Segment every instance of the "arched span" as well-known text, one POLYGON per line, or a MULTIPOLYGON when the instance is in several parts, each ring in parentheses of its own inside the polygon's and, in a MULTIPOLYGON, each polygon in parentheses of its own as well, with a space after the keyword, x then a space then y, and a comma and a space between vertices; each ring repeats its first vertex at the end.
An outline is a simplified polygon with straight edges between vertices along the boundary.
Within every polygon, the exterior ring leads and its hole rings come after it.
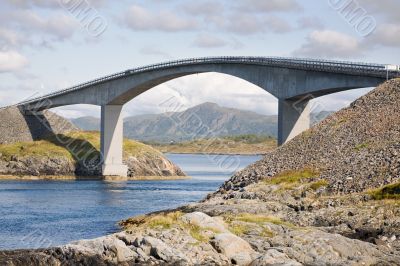
POLYGON ((213 58, 189 59, 149 66, 125 71, 38 98, 23 102, 19 104, 35 110, 74 104, 90 104, 102 106, 107 105, 122 105, 144 92, 164 82, 184 76, 199 73, 216 72, 231 75, 243 79, 260 87, 281 100, 296 99, 305 96, 310 97, 316 97, 332 93, 356 88, 373 87, 383 82, 388 73, 390 77, 399 76, 399 71, 386 72, 385 65, 304 59, 257 57, 219 57, 213 58), (37 104, 44 100, 48 102, 42 105, 37 104))
POLYGON ((399 77, 399 70, 389 72, 385 65, 303 59, 262 57, 215 57, 211 58, 190 59, 171 62, 129 70, 92 81, 38 98, 19 103, 18 107, 30 112, 61 106, 76 104, 92 104, 101 106, 101 152, 103 159, 102 171, 103 175, 114 175, 127 176, 127 168, 123 163, 122 153, 123 133, 123 124, 121 112, 123 105, 135 97, 157 85, 176 78, 197 73, 215 72, 231 75, 245 80, 258 86, 267 91, 279 99, 278 124, 278 143, 282 144, 296 136, 308 128, 310 124, 310 98, 350 89, 366 87, 373 87, 381 83, 388 77, 399 77))

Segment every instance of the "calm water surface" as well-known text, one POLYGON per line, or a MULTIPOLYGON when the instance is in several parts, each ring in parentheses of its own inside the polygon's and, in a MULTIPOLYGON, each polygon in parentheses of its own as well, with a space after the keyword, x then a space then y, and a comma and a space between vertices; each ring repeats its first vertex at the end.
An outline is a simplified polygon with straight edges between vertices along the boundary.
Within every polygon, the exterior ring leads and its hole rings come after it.
POLYGON ((242 168, 258 160, 261 156, 220 156, 168 154, 167 157, 181 167, 193 179, 174 181, 138 181, 116 182, 92 181, 0 181, 0 249, 35 248, 64 244, 74 240, 97 237, 118 231, 117 221, 136 215, 164 209, 172 208, 200 200, 208 193, 214 191, 237 170, 242 168))

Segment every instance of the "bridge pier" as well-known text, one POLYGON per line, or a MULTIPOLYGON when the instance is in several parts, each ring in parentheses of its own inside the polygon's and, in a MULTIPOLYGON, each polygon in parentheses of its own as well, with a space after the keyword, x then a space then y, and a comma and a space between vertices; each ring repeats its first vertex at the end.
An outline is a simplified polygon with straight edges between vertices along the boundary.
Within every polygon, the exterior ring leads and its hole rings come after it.
POLYGON ((123 105, 105 105, 101 107, 101 151, 103 163, 102 166, 102 176, 119 176, 126 177, 128 170, 127 166, 123 164, 123 121, 121 112, 123 105))
POLYGON ((279 100, 278 121, 278 146, 282 145, 304 131, 310 128, 310 105, 309 100, 305 99, 303 100, 279 100))

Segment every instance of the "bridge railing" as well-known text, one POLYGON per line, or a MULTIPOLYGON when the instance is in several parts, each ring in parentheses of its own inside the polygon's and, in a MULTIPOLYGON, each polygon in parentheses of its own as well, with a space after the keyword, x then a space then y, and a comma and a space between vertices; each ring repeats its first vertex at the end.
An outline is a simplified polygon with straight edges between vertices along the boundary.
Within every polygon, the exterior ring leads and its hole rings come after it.
MULTIPOLYGON (((228 63, 251 64, 255 64, 298 69, 330 72, 350 74, 363 74, 372 76, 383 77, 388 74, 384 64, 378 64, 357 62, 337 61, 318 59, 290 58, 284 57, 254 57, 250 56, 246 57, 230 56, 226 56, 222 57, 204 57, 164 62, 127 70, 103 77, 65 89, 56 91, 48 94, 18 103, 17 105, 24 105, 77 90, 93 85, 99 84, 103 82, 108 81, 122 77, 148 71, 157 70, 161 70, 167 68, 180 66, 211 63, 228 63)), ((391 71, 389 77, 400 76, 399 72, 391 71)))

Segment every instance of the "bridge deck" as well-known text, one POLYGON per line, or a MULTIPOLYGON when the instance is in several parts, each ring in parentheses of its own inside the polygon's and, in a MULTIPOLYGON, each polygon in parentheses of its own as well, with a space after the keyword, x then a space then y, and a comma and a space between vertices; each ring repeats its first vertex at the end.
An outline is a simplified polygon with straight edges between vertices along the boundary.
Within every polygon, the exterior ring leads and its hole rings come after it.
POLYGON ((339 73, 351 75, 359 75, 371 77, 388 78, 400 77, 400 70, 387 70, 387 65, 383 64, 339 61, 315 59, 290 58, 280 57, 204 57, 202 58, 196 58, 171 61, 127 70, 103 77, 87 82, 68 88, 30 99, 18 103, 13 106, 19 106, 24 105, 67 93, 73 91, 122 77, 155 70, 160 70, 168 68, 188 65, 205 64, 242 64, 263 65, 273 67, 287 68, 303 70, 309 70, 322 72, 339 73))

